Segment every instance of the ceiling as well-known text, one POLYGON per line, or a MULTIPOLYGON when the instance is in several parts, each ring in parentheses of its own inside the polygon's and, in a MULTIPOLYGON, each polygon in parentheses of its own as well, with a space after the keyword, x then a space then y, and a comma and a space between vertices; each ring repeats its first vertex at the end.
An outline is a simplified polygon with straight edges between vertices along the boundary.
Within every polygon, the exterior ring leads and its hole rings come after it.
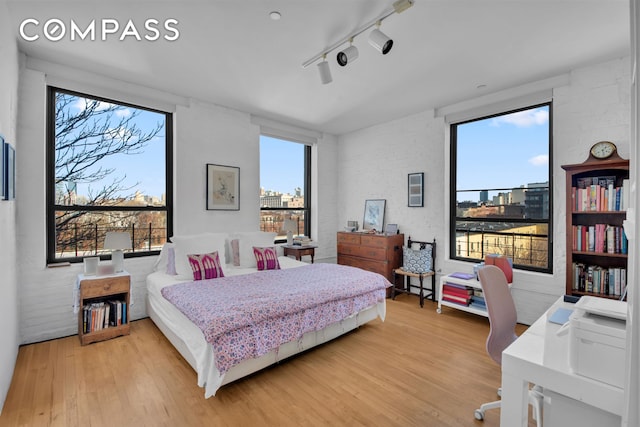
MULTIPOLYGON (((335 56, 346 44, 328 55, 334 82, 322 86, 315 63, 304 69, 301 64, 391 8, 392 0, 111 0, 38 1, 30 0, 8 0, 8 6, 20 50, 27 55, 171 93, 221 105, 298 126, 337 135, 426 110, 437 108, 565 73, 574 68, 630 55, 629 0, 416 0, 410 9, 385 19, 380 29, 395 41, 388 55, 381 55, 368 44, 368 30, 354 40, 361 57, 344 67, 338 66, 335 56), (56 17, 70 27, 73 20, 82 30, 92 20, 115 19, 122 25, 119 32, 102 40, 72 40, 68 36, 55 43, 43 37, 28 43, 18 34, 21 21, 35 17, 41 25, 26 27, 33 34, 41 34, 45 21, 56 17), (131 36, 120 42, 123 27, 131 19, 142 37, 148 34, 143 25, 148 18, 177 20, 178 40, 137 41, 131 36), (280 11, 281 20, 271 20, 268 13, 280 11)), ((172 35, 163 30, 160 35, 172 35)))

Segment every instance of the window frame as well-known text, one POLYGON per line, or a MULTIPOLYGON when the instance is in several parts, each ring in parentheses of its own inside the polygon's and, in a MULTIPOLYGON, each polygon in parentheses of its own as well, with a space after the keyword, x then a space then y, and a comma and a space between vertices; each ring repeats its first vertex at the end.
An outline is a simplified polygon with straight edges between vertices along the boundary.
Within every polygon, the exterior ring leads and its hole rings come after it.
MULTIPOLYGON (((120 212, 155 212, 162 211, 166 212, 166 241, 173 233, 173 113, 118 100, 48 85, 46 103, 46 249, 46 258, 47 264, 55 264, 67 262, 72 263, 82 262, 84 256, 79 256, 56 258, 56 230, 55 215, 56 211, 120 212), (80 205, 57 205, 55 182, 56 178, 55 165, 56 153, 55 134, 56 94, 58 92, 66 94, 148 111, 164 115, 165 123, 165 206, 102 206, 80 205)), ((134 251, 124 253, 125 258, 132 258, 158 255, 161 250, 134 251)), ((110 254, 97 254, 102 259, 110 259, 110 254)))
MULTIPOLYGON (((547 236, 547 268, 513 263, 515 269, 553 274, 553 190, 554 186, 553 181, 553 101, 547 101, 495 113, 474 117, 449 124, 450 134, 450 164, 449 209, 449 259, 476 263, 484 261, 484 257, 480 259, 465 257, 457 255, 457 243, 456 239, 457 225, 459 221, 470 222, 505 222, 505 218, 479 217, 470 218, 457 216, 457 155, 458 151, 457 140, 457 132, 458 126, 469 123, 493 118, 542 107, 548 107, 549 113, 549 134, 548 138, 549 142, 548 183, 549 214, 547 219, 517 218, 509 218, 507 222, 518 224, 546 224, 548 229, 547 236)), ((503 190, 505 189, 482 189, 490 191, 503 190)), ((483 246, 481 254, 485 256, 483 246)))
MULTIPOLYGON (((283 207, 264 207, 260 206, 260 216, 262 216, 262 212, 277 211, 303 211, 305 219, 304 226, 304 235, 311 238, 311 166, 312 150, 310 145, 301 143, 290 139, 278 136, 273 136, 265 133, 261 133, 261 136, 265 136, 294 144, 302 144, 304 147, 304 185, 303 183, 304 204, 304 208, 296 207, 291 208, 283 207)), ((287 239, 276 239, 274 243, 285 243, 287 239)))

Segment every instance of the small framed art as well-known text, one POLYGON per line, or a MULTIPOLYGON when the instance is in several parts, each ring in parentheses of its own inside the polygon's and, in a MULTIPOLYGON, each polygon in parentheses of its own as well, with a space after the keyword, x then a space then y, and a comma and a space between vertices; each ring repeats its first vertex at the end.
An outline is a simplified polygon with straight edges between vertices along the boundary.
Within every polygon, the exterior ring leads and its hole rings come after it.
POLYGON ((240 188, 239 184, 240 176, 240 167, 211 164, 207 164, 206 192, 207 196, 206 207, 207 210, 239 210, 240 188))
POLYGON ((408 176, 408 207, 424 207, 424 173, 409 173, 408 176))
POLYGON ((365 207, 363 223, 363 230, 368 231, 375 231, 380 233, 383 231, 385 210, 386 200, 384 199, 365 200, 365 207))
POLYGON ((2 148, 3 152, 2 160, 4 165, 3 170, 3 200, 11 200, 15 199, 15 148, 5 141, 2 148))

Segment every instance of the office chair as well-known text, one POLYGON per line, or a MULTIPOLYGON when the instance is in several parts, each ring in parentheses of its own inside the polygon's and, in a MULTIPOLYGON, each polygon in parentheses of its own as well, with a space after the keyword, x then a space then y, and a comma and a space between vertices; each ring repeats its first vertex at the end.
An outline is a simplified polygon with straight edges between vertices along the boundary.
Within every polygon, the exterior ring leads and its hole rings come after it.
MULTIPOLYGON (((501 365, 502 353, 517 337, 515 333, 515 328, 517 321, 517 315, 515 305, 505 275, 501 269, 492 265, 483 267, 478 272, 490 322, 490 331, 486 343, 487 353, 497 364, 501 365)), ((533 406, 533 415, 538 427, 542 425, 541 413, 543 398, 540 387, 534 386, 529 392, 529 404, 533 406)), ((475 418, 483 421, 485 410, 498 408, 502 405, 500 400, 492 402, 485 403, 475 410, 475 418)), ((497 395, 501 395, 500 387, 497 395)))

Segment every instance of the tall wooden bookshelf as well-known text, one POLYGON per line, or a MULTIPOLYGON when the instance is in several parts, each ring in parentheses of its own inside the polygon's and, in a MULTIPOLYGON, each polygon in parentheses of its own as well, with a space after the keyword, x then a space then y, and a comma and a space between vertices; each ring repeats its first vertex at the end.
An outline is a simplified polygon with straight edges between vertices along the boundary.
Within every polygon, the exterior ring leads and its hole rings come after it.
POLYGON ((629 203, 623 199, 628 196, 629 160, 621 159, 616 152, 606 159, 598 159, 591 155, 584 163, 561 166, 566 172, 566 233, 566 294, 575 296, 588 295, 618 299, 624 294, 624 285, 628 263, 626 243, 622 227, 626 214, 625 207, 629 203))

